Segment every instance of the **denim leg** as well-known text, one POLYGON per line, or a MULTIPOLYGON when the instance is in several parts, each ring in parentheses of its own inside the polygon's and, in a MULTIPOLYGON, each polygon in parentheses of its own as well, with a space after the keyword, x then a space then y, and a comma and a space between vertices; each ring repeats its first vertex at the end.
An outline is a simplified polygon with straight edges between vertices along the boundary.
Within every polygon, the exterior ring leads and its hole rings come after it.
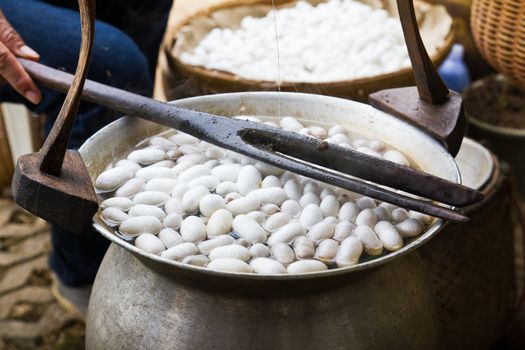
MULTIPOLYGON (((50 66, 74 73, 78 58, 81 34, 79 14, 72 10, 54 6, 35 0, 0 0, 0 6, 6 17, 27 43, 41 55, 41 62, 50 66)), ((114 27, 103 22, 96 21, 95 40, 88 78, 99 82, 146 95, 150 95, 152 91, 152 82, 148 70, 148 64, 143 54, 128 36, 114 27)), ((92 229, 84 238, 56 227, 52 227, 53 250, 49 263, 65 285, 74 287, 92 283, 108 244, 106 240, 92 229)), ((81 103, 69 143, 69 148, 77 148, 92 134, 105 125, 117 119, 119 115, 103 107, 83 102, 81 103)), ((21 102, 37 113, 45 113, 50 117, 46 127, 48 133, 61 107, 64 95, 48 89, 42 89, 43 97, 42 102, 37 107, 22 99, 11 87, 5 86, 0 89, 0 101, 21 102)))
MULTIPOLYGON (((97 19, 110 24, 118 28, 130 36, 145 55, 148 61, 150 74, 154 76, 158 55, 158 50, 161 43, 168 19, 173 0, 98 0, 96 6, 96 15, 97 19)), ((42 0, 47 3, 76 10, 79 6, 76 0, 42 0)))

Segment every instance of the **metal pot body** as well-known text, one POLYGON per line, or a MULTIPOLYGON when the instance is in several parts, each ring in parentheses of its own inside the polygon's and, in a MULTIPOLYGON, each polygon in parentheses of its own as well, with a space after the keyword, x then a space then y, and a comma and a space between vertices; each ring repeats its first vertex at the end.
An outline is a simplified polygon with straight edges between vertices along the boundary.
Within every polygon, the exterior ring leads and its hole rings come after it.
MULTIPOLYGON (((265 275, 217 272, 166 260, 138 249, 115 235, 95 215, 94 224, 99 232, 114 243, 107 254, 97 276, 89 308, 87 326, 87 349, 321 349, 433 349, 436 342, 433 299, 416 249, 429 240, 444 226, 442 220, 436 220, 426 232, 397 251, 350 267, 315 273, 292 275, 265 275)), ((364 104, 331 97, 289 93, 258 92, 214 95, 175 101, 180 106, 226 116, 247 115, 261 116, 292 115, 306 123, 347 125, 354 132, 386 142, 406 154, 421 168, 428 172, 453 181, 459 181, 459 172, 453 159, 439 142, 413 126, 364 104)), ((116 158, 123 157, 137 142, 162 131, 166 128, 139 119, 125 117, 107 126, 87 141, 80 151, 93 179, 116 158)))
POLYGON ((413 253, 386 265, 353 277, 326 281, 313 290, 305 285, 290 285, 286 288, 261 285, 255 288, 233 283, 218 285, 202 280, 182 280, 160 274, 125 250, 112 244, 99 271, 92 293, 87 321, 86 349, 313 349, 433 349, 436 341, 435 317, 433 300, 417 253, 413 253))

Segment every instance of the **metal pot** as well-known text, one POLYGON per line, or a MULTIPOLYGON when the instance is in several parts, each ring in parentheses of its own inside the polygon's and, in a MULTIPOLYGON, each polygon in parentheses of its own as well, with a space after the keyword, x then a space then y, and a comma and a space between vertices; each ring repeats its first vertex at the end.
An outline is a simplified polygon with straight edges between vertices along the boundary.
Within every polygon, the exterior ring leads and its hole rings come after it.
MULTIPOLYGON (((100 233, 113 242, 105 257, 95 282, 88 311, 86 341, 87 349, 169 349, 377 349, 433 349, 436 344, 436 320, 432 294, 416 249, 435 235, 445 224, 440 220, 435 220, 428 231, 398 251, 354 266, 317 273, 294 275, 263 275, 217 272, 162 259, 138 249, 114 235, 96 216, 94 226, 100 233)), ((428 172, 459 183, 459 173, 453 158, 437 141, 417 128, 364 104, 325 96, 291 93, 256 92, 204 96, 173 102, 179 106, 228 116, 245 115, 268 116, 293 115, 307 123, 348 125, 357 133, 382 140, 409 155, 414 162, 428 172)), ((123 155, 139 141, 162 131, 164 127, 135 118, 125 117, 107 126, 87 141, 80 151, 93 179, 113 160, 123 155)))

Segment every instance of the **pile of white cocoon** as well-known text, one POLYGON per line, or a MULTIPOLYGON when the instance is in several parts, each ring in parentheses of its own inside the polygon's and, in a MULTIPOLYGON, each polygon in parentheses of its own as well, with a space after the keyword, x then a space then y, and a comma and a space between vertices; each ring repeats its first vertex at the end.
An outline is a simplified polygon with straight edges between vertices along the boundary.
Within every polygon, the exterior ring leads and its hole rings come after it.
POLYGON ((375 76, 396 71, 411 66, 399 20, 390 16, 386 10, 373 8, 358 1, 350 0, 330 0, 315 6, 301 0, 293 7, 270 11, 266 16, 258 18, 245 17, 236 29, 216 28, 209 32, 191 52, 184 52, 180 59, 187 64, 230 72, 240 77, 253 80, 303 82, 328 82, 350 80, 375 76))

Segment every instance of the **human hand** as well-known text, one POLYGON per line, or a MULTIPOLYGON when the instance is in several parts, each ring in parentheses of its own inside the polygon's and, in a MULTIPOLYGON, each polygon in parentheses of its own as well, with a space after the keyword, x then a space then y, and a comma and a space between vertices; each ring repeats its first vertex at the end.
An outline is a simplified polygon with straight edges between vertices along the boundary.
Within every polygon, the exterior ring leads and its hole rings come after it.
POLYGON ((0 9, 0 75, 2 80, 6 81, 19 93, 35 105, 41 101, 41 93, 34 82, 26 71, 16 57, 26 58, 32 60, 38 60, 40 56, 36 52, 26 45, 20 36, 7 20, 0 9))

